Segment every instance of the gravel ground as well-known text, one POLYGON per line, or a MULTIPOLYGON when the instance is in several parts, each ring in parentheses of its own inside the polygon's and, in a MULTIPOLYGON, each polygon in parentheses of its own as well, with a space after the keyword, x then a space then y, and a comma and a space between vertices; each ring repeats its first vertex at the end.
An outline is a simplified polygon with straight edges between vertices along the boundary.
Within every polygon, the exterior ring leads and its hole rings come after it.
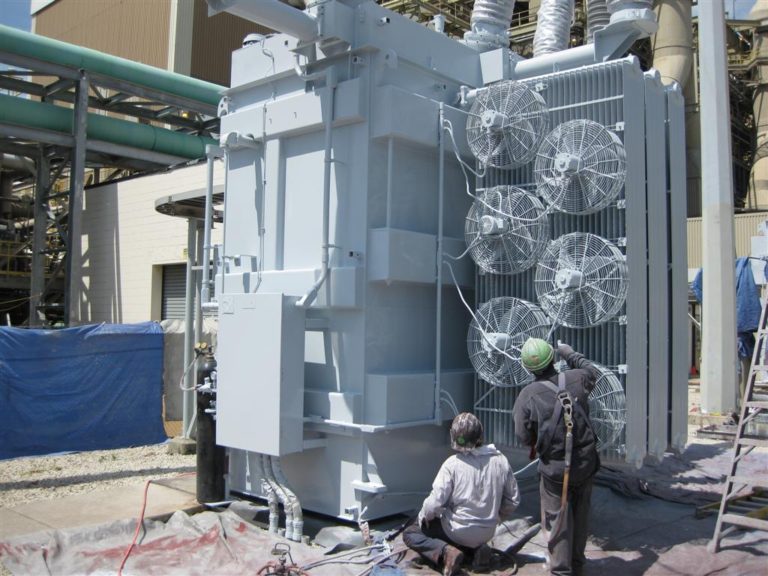
POLYGON ((134 448, 74 453, 63 455, 22 458, 0 461, 0 507, 12 507, 29 502, 100 490, 139 482, 149 479, 159 479, 173 477, 181 473, 195 471, 195 455, 168 454, 168 445, 160 444, 134 448))

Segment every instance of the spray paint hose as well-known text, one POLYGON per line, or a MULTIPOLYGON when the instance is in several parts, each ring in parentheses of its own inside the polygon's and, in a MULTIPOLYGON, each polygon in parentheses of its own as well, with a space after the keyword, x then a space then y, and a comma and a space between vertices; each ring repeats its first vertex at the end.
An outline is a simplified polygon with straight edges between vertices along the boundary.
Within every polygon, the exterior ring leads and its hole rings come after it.
MULTIPOLYGON (((148 490, 151 483, 156 482, 150 479, 146 481, 143 493, 141 508, 132 540, 124 554, 117 572, 118 576, 122 576, 122 572, 129 557, 135 547, 138 540, 139 534, 143 526, 148 496, 148 490)), ((180 477, 194 475, 195 471, 190 473, 182 474, 177 477, 180 477)))

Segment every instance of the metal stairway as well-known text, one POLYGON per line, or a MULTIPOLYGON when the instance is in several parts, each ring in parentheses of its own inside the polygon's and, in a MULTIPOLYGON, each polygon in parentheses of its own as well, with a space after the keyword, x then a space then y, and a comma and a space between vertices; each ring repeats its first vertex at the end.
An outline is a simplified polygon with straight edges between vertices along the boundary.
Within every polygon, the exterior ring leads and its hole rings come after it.
POLYGON ((723 493, 713 538, 707 548, 712 552, 719 551, 722 538, 739 528, 750 528, 768 532, 768 508, 765 504, 765 499, 760 497, 760 488, 768 488, 768 478, 764 475, 751 476, 739 473, 739 465, 744 466, 746 458, 758 447, 768 447, 768 437, 759 433, 759 429, 756 425, 760 416, 768 415, 768 380, 765 375, 768 371, 768 365, 761 364, 761 356, 768 343, 768 318, 766 312, 768 308, 768 299, 763 306, 749 374, 741 404, 740 413, 734 444, 734 452, 730 470, 724 485, 723 493), (737 494, 747 486, 752 486, 756 498, 746 498, 737 494))

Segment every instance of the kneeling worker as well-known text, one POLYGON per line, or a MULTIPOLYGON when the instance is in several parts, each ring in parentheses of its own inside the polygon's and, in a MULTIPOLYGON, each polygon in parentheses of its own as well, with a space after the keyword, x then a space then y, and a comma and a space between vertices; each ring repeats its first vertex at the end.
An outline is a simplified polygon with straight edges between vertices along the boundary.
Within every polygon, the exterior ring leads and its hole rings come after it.
POLYGON ((431 493, 425 500, 418 516, 418 522, 405 529, 403 536, 404 543, 437 566, 443 564, 443 575, 452 575, 458 571, 464 559, 464 554, 470 554, 493 538, 496 527, 500 520, 509 518, 520 502, 517 484, 506 457, 492 445, 483 445, 483 426, 472 413, 462 413, 454 418, 450 431, 452 448, 460 453, 448 458, 441 467, 434 481, 431 493))
POLYGON ((559 576, 580 576, 584 570, 589 511, 593 480, 599 466, 596 438, 589 417, 588 397, 601 373, 583 356, 564 343, 558 346, 558 352, 570 368, 558 374, 554 366, 554 349, 543 339, 528 338, 521 351, 521 360, 524 367, 534 374, 535 380, 523 389, 514 405, 514 422, 516 435, 520 442, 532 448, 531 457, 539 454, 540 490, 542 522, 547 534, 551 574, 559 576))

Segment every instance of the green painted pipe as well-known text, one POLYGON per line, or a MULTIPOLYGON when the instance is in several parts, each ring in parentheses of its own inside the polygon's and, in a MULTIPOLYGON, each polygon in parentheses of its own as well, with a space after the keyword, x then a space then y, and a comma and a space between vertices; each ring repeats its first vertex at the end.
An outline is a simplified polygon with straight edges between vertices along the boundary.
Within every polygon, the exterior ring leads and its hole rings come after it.
POLYGON ((82 69, 129 82, 141 86, 155 89, 166 93, 217 106, 225 87, 97 51, 2 25, 0 25, 0 51, 35 59, 75 69, 82 69))
MULTIPOLYGON (((87 119, 87 138, 192 159, 205 157, 205 145, 210 144, 218 144, 214 139, 186 134, 152 126, 89 113, 87 119)), ((0 94, 0 123, 54 131, 72 135, 74 117, 73 109, 11 96, 0 94)))

